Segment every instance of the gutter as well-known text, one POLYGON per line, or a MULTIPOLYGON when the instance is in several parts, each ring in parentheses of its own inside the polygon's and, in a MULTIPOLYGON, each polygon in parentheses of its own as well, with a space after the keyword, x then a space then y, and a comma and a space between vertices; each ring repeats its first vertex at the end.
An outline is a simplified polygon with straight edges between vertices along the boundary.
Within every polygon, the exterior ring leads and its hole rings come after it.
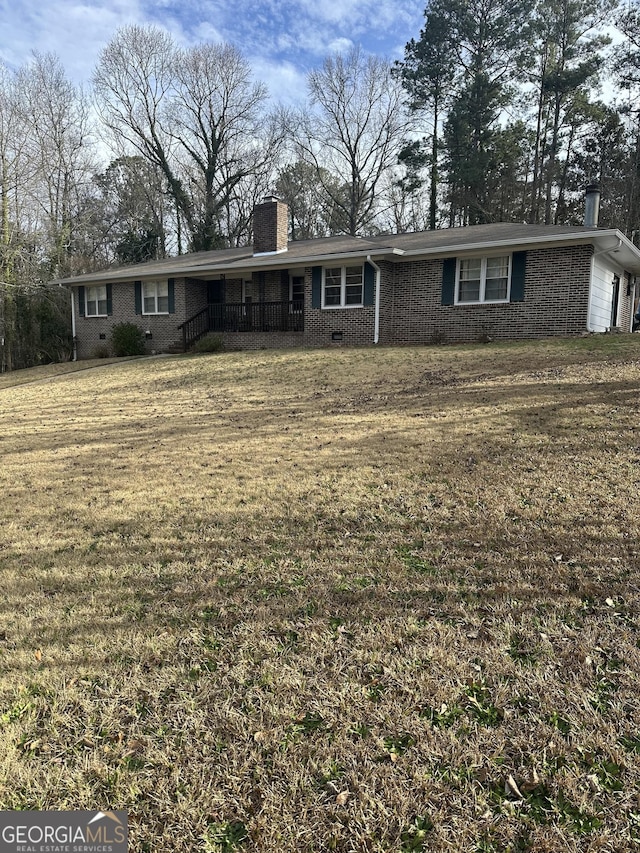
POLYGON ((614 237, 618 241, 618 245, 600 251, 608 252, 615 251, 624 245, 633 250, 638 257, 638 249, 616 229, 598 230, 565 234, 542 235, 534 237, 523 237, 519 239, 509 238, 471 243, 464 243, 436 246, 431 248, 411 249, 402 250, 403 260, 421 256, 425 257, 434 255, 443 256, 447 254, 457 254, 465 252, 488 251, 500 248, 520 246, 524 247, 528 246, 585 243, 595 243, 596 239, 608 236, 614 237))
POLYGON ((381 270, 372 259, 370 253, 365 260, 373 267, 376 272, 376 289, 374 315, 374 338, 373 343, 378 345, 379 339, 380 315, 381 291, 381 270))
POLYGON ((303 268, 317 264, 325 264, 329 262, 344 263, 354 259, 360 260, 368 253, 384 257, 404 255, 404 251, 396 248, 384 247, 378 249, 364 248, 332 253, 316 253, 312 255, 292 257, 292 251, 256 257, 256 261, 252 263, 253 255, 247 258, 211 264, 205 260, 187 265, 172 267, 167 260, 165 269, 128 269, 125 273, 113 269, 53 282, 61 286, 73 287, 92 282, 101 282, 128 283, 132 281, 166 276, 181 277, 197 276, 203 273, 212 279, 221 274, 240 277, 244 274, 271 268, 280 268, 283 264, 283 258, 287 259, 288 268, 303 268))

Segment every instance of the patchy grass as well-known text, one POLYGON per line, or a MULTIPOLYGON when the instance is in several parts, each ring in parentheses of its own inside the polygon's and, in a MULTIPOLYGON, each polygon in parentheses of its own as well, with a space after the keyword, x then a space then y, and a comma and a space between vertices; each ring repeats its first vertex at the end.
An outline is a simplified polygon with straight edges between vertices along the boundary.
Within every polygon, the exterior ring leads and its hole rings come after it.
POLYGON ((81 361, 53 363, 29 369, 0 374, 0 392, 4 389, 37 382, 50 381, 60 376, 90 369, 107 366, 123 359, 109 358, 93 359, 81 361))
POLYGON ((458 347, 242 353, 121 362, 39 383, 40 372, 3 375, 0 396, 2 515, 0 537, 0 809, 125 809, 129 812, 131 851, 557 851, 634 850, 640 841, 639 630, 640 336, 600 336, 574 340, 458 347))

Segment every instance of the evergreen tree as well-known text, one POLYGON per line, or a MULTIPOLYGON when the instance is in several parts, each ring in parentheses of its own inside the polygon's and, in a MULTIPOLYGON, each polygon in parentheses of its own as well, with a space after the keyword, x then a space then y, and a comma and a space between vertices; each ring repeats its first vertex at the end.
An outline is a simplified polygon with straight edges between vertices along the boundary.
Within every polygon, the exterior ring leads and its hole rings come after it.
POLYGON ((425 11, 425 24, 417 41, 413 39, 406 44, 404 61, 396 65, 410 100, 410 109, 415 113, 424 115, 430 123, 430 136, 408 143, 400 153, 400 161, 408 170, 408 181, 414 190, 422 183, 418 177, 423 168, 429 167, 429 229, 436 229, 438 220, 439 168, 440 156, 440 129, 442 113, 448 102, 456 71, 455 63, 451 61, 454 50, 454 33, 450 16, 450 4, 445 0, 433 0, 425 11))
POLYGON ((450 43, 456 47, 451 57, 456 66, 456 93, 445 124, 444 135, 449 191, 450 223, 474 224, 489 221, 493 218, 487 177, 494 169, 504 111, 515 99, 515 83, 520 80, 531 50, 528 34, 531 26, 531 7, 525 0, 480 0, 479 4, 466 0, 455 0, 449 5, 450 43))

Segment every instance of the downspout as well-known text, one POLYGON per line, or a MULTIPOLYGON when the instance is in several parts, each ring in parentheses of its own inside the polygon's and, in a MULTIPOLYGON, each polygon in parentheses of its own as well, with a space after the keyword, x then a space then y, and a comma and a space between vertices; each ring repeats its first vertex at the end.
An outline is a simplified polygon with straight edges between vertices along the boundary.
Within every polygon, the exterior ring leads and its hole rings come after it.
POLYGON ((75 298, 73 286, 70 290, 71 294, 72 328, 72 361, 75 362, 77 361, 77 349, 76 332, 75 309, 75 298))
POLYGON ((366 260, 374 269, 376 273, 376 289, 374 307, 374 338, 373 343, 376 344, 379 342, 380 314, 380 307, 381 297, 380 293, 381 275, 381 270, 373 261, 370 255, 368 255, 366 260))

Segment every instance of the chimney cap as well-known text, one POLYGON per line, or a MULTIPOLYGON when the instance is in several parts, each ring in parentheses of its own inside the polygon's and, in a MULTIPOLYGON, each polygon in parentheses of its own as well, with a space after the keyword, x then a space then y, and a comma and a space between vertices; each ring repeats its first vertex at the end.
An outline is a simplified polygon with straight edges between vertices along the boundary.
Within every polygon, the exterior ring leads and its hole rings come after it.
POLYGON ((600 193, 601 191, 600 185, 597 183, 592 183, 588 185, 587 185, 585 190, 586 194, 589 194, 600 193))
POLYGON ((271 194, 263 197, 262 203, 264 204, 271 203, 276 203, 281 201, 279 197, 278 198, 275 194, 271 194))

